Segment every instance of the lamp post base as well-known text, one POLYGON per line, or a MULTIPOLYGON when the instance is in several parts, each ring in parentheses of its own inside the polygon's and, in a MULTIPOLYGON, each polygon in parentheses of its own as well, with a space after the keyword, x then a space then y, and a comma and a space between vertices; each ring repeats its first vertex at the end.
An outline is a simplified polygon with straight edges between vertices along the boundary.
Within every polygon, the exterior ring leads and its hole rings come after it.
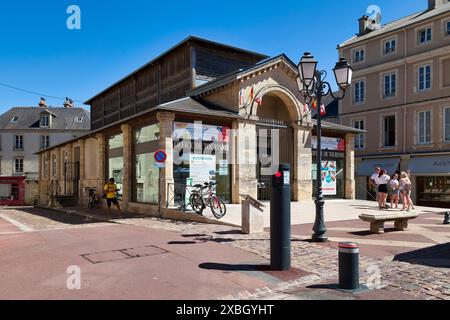
POLYGON ((312 237, 312 241, 315 242, 326 242, 328 241, 328 237, 324 234, 320 235, 321 234, 313 234, 312 237))

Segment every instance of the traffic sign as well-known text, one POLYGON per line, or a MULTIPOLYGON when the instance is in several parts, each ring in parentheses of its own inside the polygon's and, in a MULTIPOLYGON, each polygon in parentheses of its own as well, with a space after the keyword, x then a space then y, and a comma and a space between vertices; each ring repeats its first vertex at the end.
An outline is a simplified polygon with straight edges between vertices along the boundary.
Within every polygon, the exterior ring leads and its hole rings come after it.
POLYGON ((163 163, 165 162, 167 158, 167 154, 162 150, 159 150, 155 152, 154 157, 155 161, 158 163, 163 163))

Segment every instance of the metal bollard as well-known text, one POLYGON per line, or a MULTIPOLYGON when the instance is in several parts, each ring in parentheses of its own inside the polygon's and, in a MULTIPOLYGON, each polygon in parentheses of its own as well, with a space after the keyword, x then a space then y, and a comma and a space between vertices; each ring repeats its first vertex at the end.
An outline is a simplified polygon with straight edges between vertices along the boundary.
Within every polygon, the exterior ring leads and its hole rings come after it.
POLYGON ((347 242, 339 243, 339 288, 347 290, 356 290, 360 288, 359 279, 359 246, 357 243, 347 242))
POLYGON ((291 196, 290 173, 290 164, 281 164, 277 172, 272 178, 272 190, 270 208, 270 240, 271 270, 286 271, 291 269, 291 196))
POLYGON ((445 212, 444 219, 444 220, 443 224, 448 225, 446 224, 450 224, 450 213, 449 211, 445 212))

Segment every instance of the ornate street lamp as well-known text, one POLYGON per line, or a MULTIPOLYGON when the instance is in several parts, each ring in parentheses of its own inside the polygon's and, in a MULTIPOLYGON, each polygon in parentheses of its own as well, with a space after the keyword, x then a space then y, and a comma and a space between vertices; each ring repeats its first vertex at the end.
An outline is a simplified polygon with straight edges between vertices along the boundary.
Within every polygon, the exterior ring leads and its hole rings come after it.
POLYGON ((335 79, 342 92, 342 96, 335 96, 332 91, 331 85, 325 81, 327 74, 325 70, 317 70, 317 62, 309 52, 306 52, 301 59, 298 68, 299 76, 297 80, 298 89, 304 98, 306 103, 310 104, 315 98, 317 110, 317 163, 317 194, 315 202, 316 208, 315 224, 314 222, 312 241, 323 242, 327 241, 326 230, 323 211, 324 203, 322 184, 322 164, 321 139, 322 135, 321 130, 321 114, 320 110, 322 102, 322 97, 330 94, 334 99, 341 100, 344 98, 346 91, 351 84, 353 70, 344 58, 341 58, 333 70, 334 71, 335 79))

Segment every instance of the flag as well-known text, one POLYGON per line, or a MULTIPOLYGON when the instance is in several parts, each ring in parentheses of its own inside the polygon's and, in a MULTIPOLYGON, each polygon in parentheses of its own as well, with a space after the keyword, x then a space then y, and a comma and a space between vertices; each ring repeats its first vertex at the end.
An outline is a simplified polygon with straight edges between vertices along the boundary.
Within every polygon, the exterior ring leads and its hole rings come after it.
POLYGON ((239 92, 239 107, 242 107, 244 105, 243 98, 243 90, 242 88, 239 92))
POLYGON ((315 111, 317 108, 317 102, 314 100, 312 104, 312 107, 315 111))
POLYGON ((324 105, 321 105, 320 110, 320 116, 325 116, 326 114, 326 109, 324 105))
POLYGON ((308 104, 305 103, 304 106, 304 113, 308 113, 310 111, 309 108, 308 104))

